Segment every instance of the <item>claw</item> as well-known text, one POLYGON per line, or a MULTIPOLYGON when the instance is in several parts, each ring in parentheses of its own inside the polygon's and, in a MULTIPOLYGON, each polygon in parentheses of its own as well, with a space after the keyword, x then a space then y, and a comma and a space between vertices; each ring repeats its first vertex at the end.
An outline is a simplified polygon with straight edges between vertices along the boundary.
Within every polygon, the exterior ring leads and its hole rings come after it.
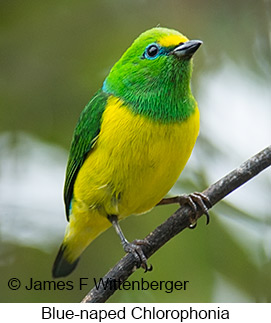
POLYGON ((191 229, 195 229, 197 226, 197 222, 193 222, 195 223, 192 223, 188 226, 190 230, 191 229))
MULTIPOLYGON (((207 205, 211 205, 211 203, 208 197, 201 193, 197 192, 186 195, 182 195, 178 197, 178 202, 181 204, 188 204, 193 210, 195 214, 195 219, 197 219, 197 215, 198 211, 197 209, 197 205, 206 216, 206 225, 208 225, 210 221, 210 216, 209 214, 207 205)), ((190 224, 188 228, 194 229, 196 226, 196 222, 190 224)))
POLYGON ((149 267, 147 266, 145 269, 144 273, 149 272, 147 271, 152 271, 153 269, 153 267, 151 263, 149 267))
POLYGON ((152 265, 148 266, 147 261, 147 259, 141 247, 141 245, 149 245, 149 243, 147 241, 143 240, 135 240, 131 243, 127 242, 123 247, 124 247, 124 251, 127 253, 132 253, 137 260, 137 261, 140 265, 145 271, 144 272, 152 271, 153 268, 152 265))

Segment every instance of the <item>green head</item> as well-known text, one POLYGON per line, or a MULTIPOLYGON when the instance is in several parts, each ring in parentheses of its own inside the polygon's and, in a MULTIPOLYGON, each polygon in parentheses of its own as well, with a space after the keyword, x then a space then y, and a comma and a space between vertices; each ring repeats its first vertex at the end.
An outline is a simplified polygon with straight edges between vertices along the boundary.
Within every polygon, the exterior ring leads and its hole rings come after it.
POLYGON ((110 72, 104 83, 103 88, 105 92, 110 93, 122 99, 135 113, 139 113, 156 120, 167 122, 179 120, 184 120, 193 112, 196 103, 191 93, 190 86, 190 82, 192 70, 192 57, 201 44, 201 41, 190 41, 183 35, 175 30, 157 27, 149 30, 141 34, 113 67, 110 72))

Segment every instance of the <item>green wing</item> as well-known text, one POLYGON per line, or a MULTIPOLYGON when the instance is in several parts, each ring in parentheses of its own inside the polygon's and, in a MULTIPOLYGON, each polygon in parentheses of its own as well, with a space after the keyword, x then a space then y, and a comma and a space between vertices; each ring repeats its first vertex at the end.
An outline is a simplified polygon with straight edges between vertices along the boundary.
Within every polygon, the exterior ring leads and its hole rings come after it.
POLYGON ((64 198, 67 218, 69 221, 69 212, 71 200, 72 200, 74 183, 78 172, 82 165, 87 155, 91 150, 99 133, 100 129, 102 115, 105 109, 107 99, 109 95, 101 90, 99 90, 94 96, 84 109, 81 114, 73 135, 67 167, 66 172, 66 176, 64 188, 64 198))

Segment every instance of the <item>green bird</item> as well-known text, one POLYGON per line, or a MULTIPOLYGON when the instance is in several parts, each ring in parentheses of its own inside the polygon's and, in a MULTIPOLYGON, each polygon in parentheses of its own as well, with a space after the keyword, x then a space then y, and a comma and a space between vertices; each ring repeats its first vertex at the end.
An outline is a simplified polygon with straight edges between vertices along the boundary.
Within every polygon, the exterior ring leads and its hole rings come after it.
POLYGON ((113 67, 103 84, 83 110, 74 132, 67 166, 64 195, 68 223, 63 242, 60 248, 53 267, 53 277, 68 276, 76 266, 81 254, 94 239, 112 225, 120 237, 125 251, 133 253, 139 259, 144 269, 149 270, 141 246, 145 240, 135 240, 133 244, 128 242, 121 231, 118 221, 132 214, 141 214, 147 212, 160 202, 177 180, 190 156, 199 132, 199 112, 196 101, 191 92, 190 83, 192 71, 192 57, 203 42, 196 40, 190 40, 176 30, 158 27, 149 30, 141 34, 113 67))

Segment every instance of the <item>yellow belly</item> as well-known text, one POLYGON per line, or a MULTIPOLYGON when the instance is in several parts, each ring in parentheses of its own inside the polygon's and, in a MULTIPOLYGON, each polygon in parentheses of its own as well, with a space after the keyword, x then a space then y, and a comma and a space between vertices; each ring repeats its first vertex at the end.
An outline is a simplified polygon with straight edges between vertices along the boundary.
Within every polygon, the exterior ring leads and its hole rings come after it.
POLYGON ((65 250, 64 256, 70 263, 74 262, 91 242, 111 225, 107 218, 108 214, 115 214, 121 219, 131 214, 145 213, 158 203, 175 183, 186 163, 193 149, 199 130, 199 113, 197 108, 192 116, 184 122, 164 124, 152 121, 139 115, 135 115, 116 98, 110 96, 103 117, 101 129, 95 145, 87 157, 77 176, 74 186, 72 208, 63 243, 65 250))
POLYGON ((108 101, 103 117, 100 134, 93 149, 89 154, 79 172, 74 187, 74 198, 73 213, 83 213, 83 210, 99 210, 100 215, 115 214, 122 218, 132 214, 144 213, 156 205, 175 183, 184 167, 193 149, 199 130, 199 112, 197 108, 192 116, 185 121, 165 124, 150 120, 140 115, 135 115, 125 106, 121 100, 111 96, 108 101))

